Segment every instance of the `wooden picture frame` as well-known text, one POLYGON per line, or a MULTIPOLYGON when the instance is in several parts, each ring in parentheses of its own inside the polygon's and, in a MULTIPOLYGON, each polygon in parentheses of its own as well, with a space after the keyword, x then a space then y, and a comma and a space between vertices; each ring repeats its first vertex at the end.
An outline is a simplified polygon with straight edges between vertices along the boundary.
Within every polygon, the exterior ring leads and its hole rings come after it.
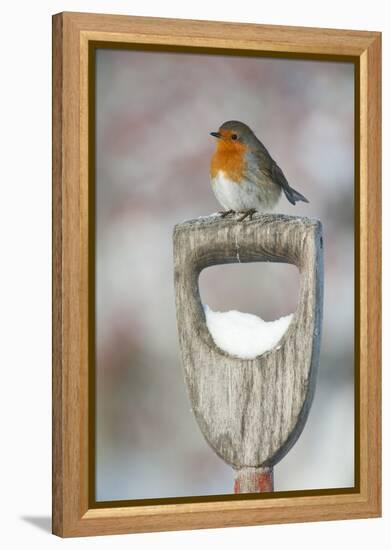
POLYGON ((376 32, 288 27, 73 13, 61 13, 53 17, 53 533, 63 537, 269 524, 276 523, 378 517, 381 512, 381 380, 380 376, 381 222, 381 123, 381 34, 376 32), (89 139, 89 130, 94 109, 89 92, 89 76, 94 48, 105 42, 115 45, 136 44, 154 48, 201 48, 213 51, 237 51, 281 57, 346 60, 354 63, 356 70, 356 135, 355 156, 356 178, 356 321, 356 432, 355 449, 356 486, 350 490, 299 491, 292 494, 271 494, 249 499, 237 494, 233 499, 213 497, 175 502, 129 505, 119 502, 103 507, 94 503, 92 461, 93 435, 90 428, 94 384, 89 367, 92 360, 90 306, 94 290, 89 274, 89 266, 93 258, 90 232, 92 212, 94 168, 89 161, 94 144, 89 139))

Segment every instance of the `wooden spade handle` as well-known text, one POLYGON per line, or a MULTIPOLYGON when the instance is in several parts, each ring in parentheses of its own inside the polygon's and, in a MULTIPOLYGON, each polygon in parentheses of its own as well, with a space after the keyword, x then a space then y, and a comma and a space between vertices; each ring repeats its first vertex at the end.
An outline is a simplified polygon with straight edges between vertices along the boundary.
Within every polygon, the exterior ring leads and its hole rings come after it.
POLYGON ((236 218, 224 219, 217 215, 188 221, 176 226, 174 232, 174 249, 176 304, 178 333, 186 384, 192 408, 201 431, 214 452, 237 471, 237 490, 242 492, 246 488, 272 488, 272 468, 292 447, 302 432, 308 415, 314 394, 319 358, 323 300, 323 245, 321 224, 318 220, 293 216, 256 214, 253 219, 240 222, 236 218), (216 346, 206 325, 205 315, 199 293, 198 280, 201 270, 215 264, 268 261, 295 264, 300 272, 300 289, 297 309, 285 334, 273 349, 251 360, 231 356, 216 346))

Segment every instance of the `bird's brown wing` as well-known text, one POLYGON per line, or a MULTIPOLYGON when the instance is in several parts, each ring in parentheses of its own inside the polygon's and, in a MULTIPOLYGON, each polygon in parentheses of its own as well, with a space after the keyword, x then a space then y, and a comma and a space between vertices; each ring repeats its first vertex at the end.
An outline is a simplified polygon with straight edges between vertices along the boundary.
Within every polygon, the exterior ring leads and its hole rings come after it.
POLYGON ((269 180, 273 180, 272 170, 273 160, 270 156, 266 149, 262 145, 262 148, 255 151, 251 151, 248 156, 248 161, 246 166, 249 179, 255 183, 259 183, 261 181, 269 180))
POLYGON ((295 205, 295 199, 292 192, 293 190, 286 179, 284 174, 277 164, 273 161, 271 172, 273 181, 281 186, 284 192, 286 197, 291 204, 295 205))
POLYGON ((279 166, 273 161, 272 170, 271 169, 273 181, 277 182, 281 185, 286 197, 291 204, 295 205, 297 201, 301 201, 309 203, 308 199, 303 195, 290 186, 283 173, 279 166))
POLYGON ((265 147, 263 145, 258 151, 252 151, 247 167, 250 174, 250 179, 256 183, 262 180, 269 180, 274 183, 280 185, 286 197, 290 203, 294 205, 298 201, 310 202, 305 197, 290 186, 282 170, 272 158, 265 147))

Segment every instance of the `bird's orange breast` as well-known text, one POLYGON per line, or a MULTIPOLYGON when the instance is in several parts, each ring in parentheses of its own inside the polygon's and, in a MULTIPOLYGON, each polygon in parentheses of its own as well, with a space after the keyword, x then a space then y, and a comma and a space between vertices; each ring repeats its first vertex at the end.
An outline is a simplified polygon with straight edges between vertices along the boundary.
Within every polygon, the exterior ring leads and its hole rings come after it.
POLYGON ((212 178, 216 177, 219 171, 222 171, 230 179, 238 183, 242 180, 246 167, 245 154, 247 146, 239 142, 231 143, 220 139, 217 144, 216 150, 211 160, 210 170, 210 174, 212 178))

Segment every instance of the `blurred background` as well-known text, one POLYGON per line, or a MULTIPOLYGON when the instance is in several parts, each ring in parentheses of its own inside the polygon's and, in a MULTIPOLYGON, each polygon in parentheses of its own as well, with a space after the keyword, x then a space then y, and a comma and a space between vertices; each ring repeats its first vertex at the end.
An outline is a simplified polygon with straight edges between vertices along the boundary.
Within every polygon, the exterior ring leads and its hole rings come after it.
MULTIPOLYGON (((236 119, 248 123, 283 170, 290 184, 310 200, 310 204, 299 203, 294 207, 283 197, 275 211, 320 218, 324 231, 325 269, 324 323, 317 390, 306 427, 296 445, 275 468, 275 490, 289 490, 346 487, 354 485, 354 66, 348 63, 112 50, 97 51, 96 70, 96 214, 97 232, 96 256, 97 500, 137 499, 233 493, 233 471, 214 454, 201 434, 191 412, 182 375, 177 338, 173 281, 172 226, 186 219, 210 214, 220 209, 209 185, 209 163, 216 143, 208 133, 217 129, 225 120, 236 119)), ((216 311, 235 309, 256 314, 269 321, 296 310, 300 274, 294 266, 258 263, 211 267, 200 274, 201 299, 216 311)))

